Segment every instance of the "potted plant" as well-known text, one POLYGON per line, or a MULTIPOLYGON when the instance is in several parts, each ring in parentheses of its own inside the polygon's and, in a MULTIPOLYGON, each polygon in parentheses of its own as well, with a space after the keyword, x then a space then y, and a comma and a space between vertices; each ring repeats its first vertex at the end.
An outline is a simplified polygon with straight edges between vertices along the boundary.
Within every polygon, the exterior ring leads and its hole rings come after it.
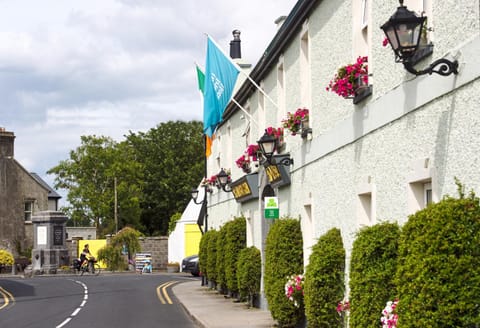
POLYGON ((289 130, 291 135, 294 136, 301 130, 308 129, 309 114, 309 110, 305 108, 298 108, 294 113, 288 112, 286 119, 282 120, 283 127, 289 130))
POLYGON ((250 173, 251 171, 250 164, 250 160, 249 156, 241 155, 236 161, 236 163, 237 167, 241 168, 245 173, 250 173))
POLYGON ((353 98, 361 94, 366 90, 368 90, 368 56, 359 56, 354 64, 350 64, 340 67, 337 71, 334 77, 330 82, 326 90, 333 92, 342 97, 347 98, 353 98))
POLYGON ((277 146, 276 145, 277 152, 281 151, 283 148, 285 143, 284 142, 284 128, 282 127, 275 128, 273 127, 267 127, 265 130, 267 134, 276 138, 277 146))

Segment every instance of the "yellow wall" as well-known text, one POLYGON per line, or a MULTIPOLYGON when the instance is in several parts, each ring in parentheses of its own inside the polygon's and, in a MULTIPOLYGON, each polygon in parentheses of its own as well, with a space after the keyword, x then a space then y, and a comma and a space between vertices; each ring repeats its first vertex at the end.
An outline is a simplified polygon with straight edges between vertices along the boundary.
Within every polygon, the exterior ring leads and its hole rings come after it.
MULTIPOLYGON (((98 256, 98 250, 106 246, 106 239, 102 239, 100 240, 79 240, 78 243, 78 248, 77 253, 79 258, 85 244, 88 244, 91 255, 95 257, 96 259, 98 256)), ((106 268, 106 266, 103 262, 99 261, 98 264, 99 262, 100 267, 105 268, 106 268)))
POLYGON ((195 255, 199 253, 199 245, 201 237, 201 232, 197 224, 185 224, 184 227, 184 241, 185 257, 192 255, 195 255))

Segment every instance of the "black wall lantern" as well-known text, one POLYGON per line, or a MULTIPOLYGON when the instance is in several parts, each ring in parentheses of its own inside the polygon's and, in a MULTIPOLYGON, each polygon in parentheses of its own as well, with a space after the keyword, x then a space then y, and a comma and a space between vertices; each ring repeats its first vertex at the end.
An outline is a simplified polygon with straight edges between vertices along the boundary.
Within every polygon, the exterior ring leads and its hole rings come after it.
POLYGON ((257 142, 257 143, 262 154, 266 159, 269 164, 279 164, 289 166, 293 164, 293 159, 289 158, 284 158, 277 163, 275 162, 272 163, 272 159, 273 155, 276 150, 277 146, 277 140, 274 136, 270 135, 269 135, 266 130, 264 134, 257 142))
POLYGON ((413 67, 414 63, 413 59, 418 50, 421 36, 424 26, 426 20, 425 16, 418 17, 414 12, 409 10, 403 4, 404 0, 399 0, 400 5, 395 12, 386 23, 381 26, 386 35, 390 44, 395 52, 396 60, 403 63, 406 70, 415 75, 420 75, 436 73, 443 76, 447 76, 453 73, 458 75, 458 61, 452 61, 442 58, 433 62, 428 68, 418 71, 413 67))
POLYGON ((232 191, 229 185, 229 175, 225 172, 226 171, 222 168, 218 174, 216 175, 218 184, 222 189, 225 192, 230 192, 232 191), (228 186, 228 190, 227 188, 228 186))

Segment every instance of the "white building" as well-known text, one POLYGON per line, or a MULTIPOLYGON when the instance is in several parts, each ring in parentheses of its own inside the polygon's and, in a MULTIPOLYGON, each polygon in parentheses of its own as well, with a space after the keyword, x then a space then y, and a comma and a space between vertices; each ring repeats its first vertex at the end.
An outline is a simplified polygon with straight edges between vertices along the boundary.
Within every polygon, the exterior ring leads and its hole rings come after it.
POLYGON ((282 152, 294 160, 293 166, 278 166, 289 174, 290 183, 270 184, 264 165, 252 166, 252 171, 258 173, 253 189, 259 195, 243 202, 235 200, 234 195, 217 189, 208 196, 209 229, 218 228, 233 217, 243 215, 247 218, 247 246, 254 245, 263 252, 263 244, 270 222, 264 218, 263 196, 273 195, 279 198, 280 215, 301 219, 306 266, 311 247, 322 234, 334 227, 340 228, 347 253, 347 269, 354 235, 362 225, 372 225, 382 221, 406 222, 408 215, 424 207, 428 201, 437 201, 446 195, 456 196, 455 176, 469 189, 480 195, 480 9, 479 0, 446 1, 430 0, 412 0, 403 2, 409 9, 424 13, 428 18, 428 40, 434 43, 433 52, 415 66, 419 70, 441 57, 459 61, 458 74, 443 76, 437 74, 416 76, 407 72, 401 63, 396 63, 391 47, 381 45, 386 35, 380 28, 398 7, 396 1, 364 0, 299 0, 250 74, 268 96, 263 95, 247 80, 233 97, 251 114, 251 119, 232 102, 227 107, 208 161, 208 175, 216 174, 222 168, 231 169, 233 182, 246 175, 234 163, 249 144, 256 144, 268 126, 279 127, 288 113, 304 107, 309 109, 311 134, 304 138, 299 135, 291 136, 285 131, 286 146, 282 152), (370 95, 356 104, 325 90, 338 67, 355 61, 358 56, 368 56, 370 95))

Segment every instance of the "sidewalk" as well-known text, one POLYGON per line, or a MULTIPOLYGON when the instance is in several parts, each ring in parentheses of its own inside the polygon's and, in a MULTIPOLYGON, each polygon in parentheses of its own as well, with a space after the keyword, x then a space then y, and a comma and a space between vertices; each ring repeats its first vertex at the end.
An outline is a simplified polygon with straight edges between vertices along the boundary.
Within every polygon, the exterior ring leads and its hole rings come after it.
POLYGON ((195 322, 204 328, 244 328, 248 327, 257 328, 270 328, 275 326, 275 322, 272 318, 269 311, 253 308, 249 308, 243 303, 234 303, 232 299, 227 299, 222 295, 201 285, 201 281, 194 281, 177 284, 171 290, 195 322))

